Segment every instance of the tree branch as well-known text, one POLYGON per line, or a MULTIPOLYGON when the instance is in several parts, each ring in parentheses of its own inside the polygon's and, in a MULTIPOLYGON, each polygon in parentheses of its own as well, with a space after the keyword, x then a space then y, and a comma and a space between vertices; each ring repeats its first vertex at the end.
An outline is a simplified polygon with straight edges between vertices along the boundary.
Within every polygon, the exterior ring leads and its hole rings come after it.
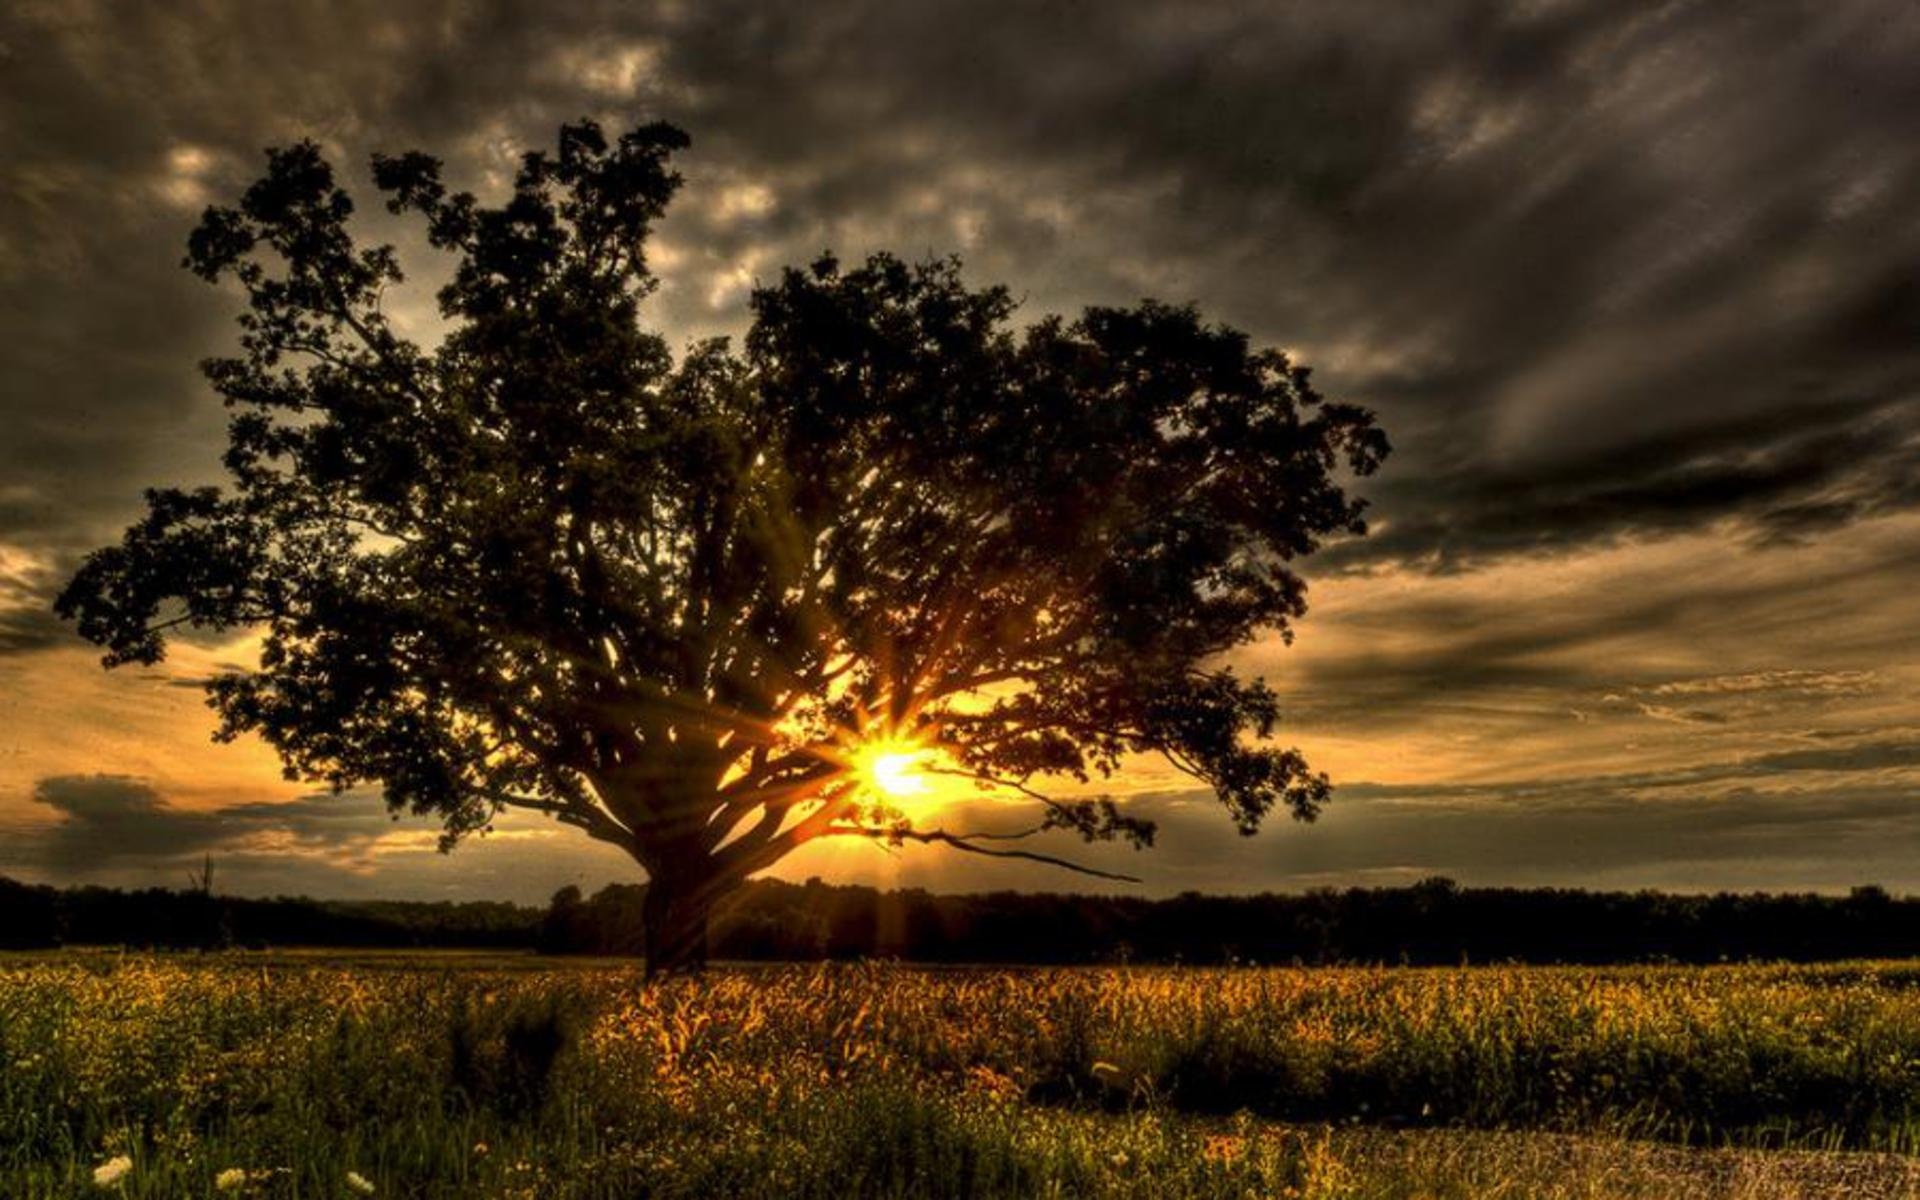
POLYGON ((600 809, 502 791, 483 792, 486 798, 501 806, 541 812, 550 815, 563 822, 583 829, 591 836, 631 850, 634 842, 631 831, 600 809))
POLYGON ((928 844, 941 843, 969 853, 998 858, 1027 860, 1058 867, 1081 874, 1127 883, 1141 883, 1140 877, 1097 869, 1053 856, 1025 850, 992 849, 974 844, 974 840, 985 838, 1003 839, 1027 836, 1027 834, 956 834, 941 830, 921 830, 858 826, 831 826, 818 836, 858 836, 895 842, 909 840, 928 844))

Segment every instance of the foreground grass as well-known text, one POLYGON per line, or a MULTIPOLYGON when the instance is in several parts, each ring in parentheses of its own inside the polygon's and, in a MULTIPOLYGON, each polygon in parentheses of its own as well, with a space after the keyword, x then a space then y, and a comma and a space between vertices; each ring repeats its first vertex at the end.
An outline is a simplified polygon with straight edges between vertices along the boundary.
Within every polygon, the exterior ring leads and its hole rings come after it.
POLYGON ((114 1186, 126 1195, 355 1195, 361 1181, 385 1196, 1094 1196, 1747 1196, 1920 1194, 1905 1158, 1683 1151, 1623 1138, 1650 1137, 1712 1145, 1910 1150, 1920 1113, 1920 969, 1893 965, 1814 968, 932 972, 860 967, 755 969, 644 990, 625 966, 532 970, 527 962, 328 963, 311 958, 128 959, 97 957, 0 963, 0 1196, 36 1197, 90 1191, 96 1166, 124 1153, 133 1165, 114 1186))

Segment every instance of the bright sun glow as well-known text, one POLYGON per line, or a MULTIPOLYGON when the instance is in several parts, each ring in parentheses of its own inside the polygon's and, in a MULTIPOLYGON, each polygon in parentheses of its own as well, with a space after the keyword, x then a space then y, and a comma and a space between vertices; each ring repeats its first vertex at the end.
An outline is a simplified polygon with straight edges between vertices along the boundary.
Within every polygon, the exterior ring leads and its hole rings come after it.
POLYGON ((853 756, 856 769, 864 785, 883 798, 896 800, 925 795, 930 784, 922 769, 931 753, 927 747, 914 742, 897 739, 886 739, 862 743, 853 756))

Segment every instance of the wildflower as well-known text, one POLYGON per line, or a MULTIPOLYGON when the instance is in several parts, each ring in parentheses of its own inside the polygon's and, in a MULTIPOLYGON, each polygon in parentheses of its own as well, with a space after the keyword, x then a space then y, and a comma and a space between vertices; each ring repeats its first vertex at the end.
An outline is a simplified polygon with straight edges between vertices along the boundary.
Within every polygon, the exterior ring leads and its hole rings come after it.
POLYGON ((93 1183, 99 1187, 109 1187, 118 1183, 132 1168, 133 1164, 129 1155, 119 1154, 107 1160, 95 1168, 93 1175, 93 1183))
POLYGON ((484 1156, 488 1153, 489 1147, 487 1143, 483 1141, 479 1141, 474 1144, 472 1152, 477 1157, 484 1156))
POLYGON ((375 1192, 375 1186, 371 1181, 358 1173, 350 1170, 345 1174, 345 1181, 351 1190, 369 1196, 375 1192))
POLYGON ((1203 1144, 1203 1157, 1209 1161, 1224 1162, 1232 1162, 1242 1157, 1247 1150, 1247 1140, 1244 1136, 1228 1134, 1215 1134, 1206 1137, 1203 1144))
POLYGON ((1117 1168, 1124 1168, 1130 1160, 1128 1154, 1123 1150, 1115 1152, 1111 1157, 1112 1165, 1117 1168))
POLYGON ((215 1177, 214 1183, 217 1190, 224 1191, 235 1190, 244 1186, 248 1181, 249 1175, 244 1169, 236 1167, 230 1167, 219 1172, 215 1177))

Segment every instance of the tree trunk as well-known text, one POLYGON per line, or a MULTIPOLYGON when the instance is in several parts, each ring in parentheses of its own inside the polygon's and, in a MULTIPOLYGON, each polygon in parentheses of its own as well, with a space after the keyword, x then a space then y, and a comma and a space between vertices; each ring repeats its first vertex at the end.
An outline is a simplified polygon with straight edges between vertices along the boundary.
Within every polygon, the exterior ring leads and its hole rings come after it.
POLYGON ((662 870, 649 879, 643 905, 646 979, 651 980, 670 973, 701 971, 707 963, 709 918, 719 890, 712 878, 662 870))

